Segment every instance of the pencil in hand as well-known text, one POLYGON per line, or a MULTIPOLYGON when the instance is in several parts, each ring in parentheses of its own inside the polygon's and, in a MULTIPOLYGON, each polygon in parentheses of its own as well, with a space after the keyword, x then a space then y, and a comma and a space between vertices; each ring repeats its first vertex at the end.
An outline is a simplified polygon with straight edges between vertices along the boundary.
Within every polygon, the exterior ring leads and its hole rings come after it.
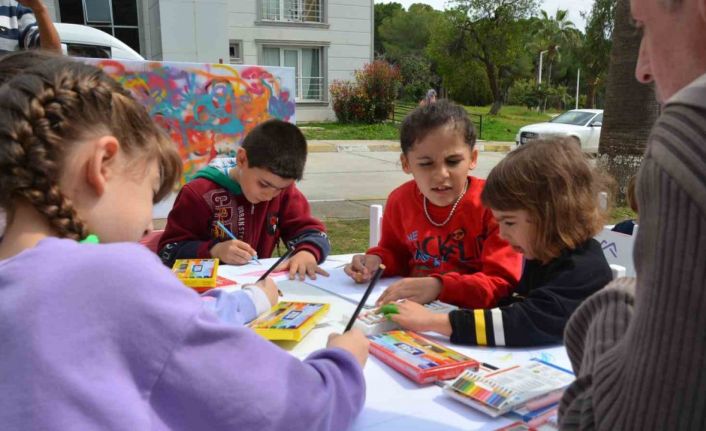
MULTIPOLYGON (((237 240, 237 237, 219 221, 216 221, 217 226, 227 235, 233 240, 237 240)), ((257 254, 251 258, 258 264, 261 265, 260 261, 258 260, 257 255, 257 254)))
POLYGON ((349 331, 353 326, 360 312, 365 304, 373 289, 376 284, 380 278, 385 269, 385 265, 380 264, 378 268, 371 279, 369 284, 365 291, 361 300, 358 304, 346 327, 344 331, 345 332, 349 331))

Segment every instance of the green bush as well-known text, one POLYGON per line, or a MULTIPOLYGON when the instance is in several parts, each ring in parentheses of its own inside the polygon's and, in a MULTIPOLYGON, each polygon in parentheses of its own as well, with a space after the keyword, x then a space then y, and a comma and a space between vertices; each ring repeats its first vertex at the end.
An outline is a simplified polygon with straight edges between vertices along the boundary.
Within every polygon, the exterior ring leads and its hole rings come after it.
POLYGON ((385 121, 390 115, 393 109, 401 81, 401 76, 398 68, 381 59, 365 65, 362 70, 355 71, 355 82, 345 81, 334 81, 330 87, 334 111, 339 122, 345 123, 354 122, 372 123, 385 121))

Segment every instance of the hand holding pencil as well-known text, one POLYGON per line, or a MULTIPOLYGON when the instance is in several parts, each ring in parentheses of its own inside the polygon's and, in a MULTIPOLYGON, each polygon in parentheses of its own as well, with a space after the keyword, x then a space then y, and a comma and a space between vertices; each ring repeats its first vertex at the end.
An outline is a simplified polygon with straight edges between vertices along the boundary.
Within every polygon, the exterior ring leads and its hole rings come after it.
POLYGON ((221 242, 215 245, 210 250, 211 257, 218 258, 222 263, 229 264, 241 265, 246 264, 253 260, 259 263, 257 259, 257 252, 247 243, 237 239, 233 233, 224 226, 221 222, 217 221, 216 223, 220 230, 230 237, 231 240, 221 242))

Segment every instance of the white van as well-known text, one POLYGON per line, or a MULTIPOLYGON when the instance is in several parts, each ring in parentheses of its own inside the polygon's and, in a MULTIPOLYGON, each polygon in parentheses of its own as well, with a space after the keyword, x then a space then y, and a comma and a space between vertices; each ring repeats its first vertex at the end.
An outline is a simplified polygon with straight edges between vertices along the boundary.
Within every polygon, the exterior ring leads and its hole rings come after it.
POLYGON ((91 27, 77 24, 59 23, 53 23, 59 35, 63 53, 72 56, 95 58, 110 58, 122 60, 145 60, 142 56, 120 40, 107 33, 91 27))

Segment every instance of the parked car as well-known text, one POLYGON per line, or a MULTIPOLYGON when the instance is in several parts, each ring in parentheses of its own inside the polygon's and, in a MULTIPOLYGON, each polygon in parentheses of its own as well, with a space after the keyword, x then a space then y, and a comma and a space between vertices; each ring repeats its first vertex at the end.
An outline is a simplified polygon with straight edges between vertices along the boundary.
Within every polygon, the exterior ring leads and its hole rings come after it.
POLYGON ((534 139, 547 138, 557 136, 568 137, 578 145, 579 145, 584 152, 597 152, 598 148, 603 116, 603 110, 587 109, 580 109, 578 110, 570 110, 554 118, 547 122, 528 125, 520 128, 515 138, 516 146, 522 145, 534 139))
POLYGON ((80 57, 99 58, 110 58, 124 60, 145 60, 142 56, 126 44, 109 34, 95 28, 83 25, 63 23, 55 23, 54 25, 60 37, 63 52, 68 55, 80 57))

